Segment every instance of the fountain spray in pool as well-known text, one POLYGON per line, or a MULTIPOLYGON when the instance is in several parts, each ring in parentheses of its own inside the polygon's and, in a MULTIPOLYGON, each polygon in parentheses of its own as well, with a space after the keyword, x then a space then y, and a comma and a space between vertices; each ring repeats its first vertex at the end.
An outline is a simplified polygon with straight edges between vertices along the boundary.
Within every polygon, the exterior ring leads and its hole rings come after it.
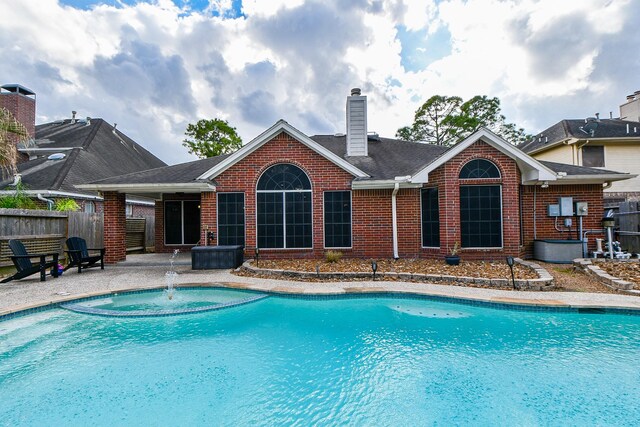
POLYGON ((165 274, 165 278, 167 286, 166 293, 169 300, 172 300, 174 296, 175 290, 174 286, 177 278, 177 272, 174 271, 174 262, 179 253, 179 249, 175 249, 173 253, 170 258, 170 269, 165 274))

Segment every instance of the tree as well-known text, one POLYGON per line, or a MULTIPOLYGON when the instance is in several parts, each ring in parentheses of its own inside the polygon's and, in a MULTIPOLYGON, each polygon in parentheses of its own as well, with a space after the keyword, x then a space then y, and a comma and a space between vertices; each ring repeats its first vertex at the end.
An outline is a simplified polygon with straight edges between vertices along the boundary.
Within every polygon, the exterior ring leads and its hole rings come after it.
POLYGON ((183 145, 188 149, 189 153, 194 154, 200 158, 207 158, 232 152, 236 150, 242 146, 242 140, 237 134, 235 128, 229 125, 227 121, 218 119, 203 119, 194 124, 188 124, 185 133, 188 139, 183 140, 183 145))
POLYGON ((24 125, 17 121, 11 112, 4 108, 0 108, 0 168, 2 171, 2 177, 14 175, 17 171, 17 166, 18 154, 17 143, 23 141, 27 141, 28 137, 28 132, 24 125), (15 135, 19 138, 17 141, 10 135, 15 135))
POLYGON ((501 114, 499 98, 489 98, 485 96, 476 96, 464 102, 458 97, 448 97, 436 95, 428 99, 415 113, 413 126, 398 129, 396 136, 403 139, 447 146, 453 144, 459 140, 468 136, 480 127, 486 127, 514 145, 524 142, 530 138, 522 128, 517 128, 515 124, 507 123, 505 116, 501 114))

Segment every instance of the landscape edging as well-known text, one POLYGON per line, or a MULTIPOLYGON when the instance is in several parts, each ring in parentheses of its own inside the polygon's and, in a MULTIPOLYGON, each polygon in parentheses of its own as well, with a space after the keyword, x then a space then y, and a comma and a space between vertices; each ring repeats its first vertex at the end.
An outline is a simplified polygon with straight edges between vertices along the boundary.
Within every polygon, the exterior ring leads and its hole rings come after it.
MULTIPOLYGON (((490 288, 512 288, 512 280, 501 278, 476 278, 472 277, 413 273, 403 273, 392 272, 388 273, 378 273, 374 276, 380 281, 386 278, 398 280, 436 283, 451 284, 465 283, 490 288)), ((309 279, 314 278, 341 279, 349 280, 358 279, 369 280, 373 278, 373 273, 349 272, 307 272, 259 268, 252 265, 253 259, 248 259, 238 270, 271 276, 275 279, 284 277, 291 278, 309 279)), ((515 257, 515 262, 536 272, 538 279, 515 279, 515 287, 518 290, 542 291, 555 289, 554 277, 546 270, 538 264, 515 257)))

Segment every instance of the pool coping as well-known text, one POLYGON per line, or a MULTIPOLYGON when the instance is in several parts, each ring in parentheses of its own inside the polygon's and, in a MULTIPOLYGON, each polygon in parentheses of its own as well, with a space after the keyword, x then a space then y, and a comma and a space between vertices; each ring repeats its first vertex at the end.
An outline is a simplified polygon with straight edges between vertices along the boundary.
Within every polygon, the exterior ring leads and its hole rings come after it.
MULTIPOLYGON (((455 295, 446 292, 430 291, 422 289, 404 289, 393 286, 394 282, 380 282, 380 286, 351 286, 340 289, 316 289, 288 287, 280 285, 272 286, 247 283, 219 281, 220 282, 199 282, 176 285, 177 290, 189 288, 224 288, 263 293, 276 296, 293 298, 324 299, 374 297, 398 297, 414 299, 424 299, 518 311, 595 313, 640 315, 640 305, 609 305, 601 303, 572 304, 558 299, 524 298, 490 295, 455 295)), ((5 320, 51 309, 59 308, 62 304, 89 300, 112 295, 158 291, 165 289, 165 285, 146 287, 136 287, 113 290, 103 290, 81 294, 65 295, 43 301, 12 307, 0 312, 0 322, 5 320)))

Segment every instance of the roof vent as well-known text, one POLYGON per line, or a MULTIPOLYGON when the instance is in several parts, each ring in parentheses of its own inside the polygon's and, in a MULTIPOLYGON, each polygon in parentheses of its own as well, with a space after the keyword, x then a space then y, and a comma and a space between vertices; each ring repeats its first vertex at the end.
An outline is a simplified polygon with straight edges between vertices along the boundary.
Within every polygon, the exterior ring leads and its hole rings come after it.
POLYGON ((47 159, 50 160, 61 160, 65 158, 65 154, 63 153, 56 153, 49 155, 47 159))
POLYGON ((77 112, 76 111, 72 111, 72 114, 71 123, 75 123, 76 121, 76 116, 77 112))

